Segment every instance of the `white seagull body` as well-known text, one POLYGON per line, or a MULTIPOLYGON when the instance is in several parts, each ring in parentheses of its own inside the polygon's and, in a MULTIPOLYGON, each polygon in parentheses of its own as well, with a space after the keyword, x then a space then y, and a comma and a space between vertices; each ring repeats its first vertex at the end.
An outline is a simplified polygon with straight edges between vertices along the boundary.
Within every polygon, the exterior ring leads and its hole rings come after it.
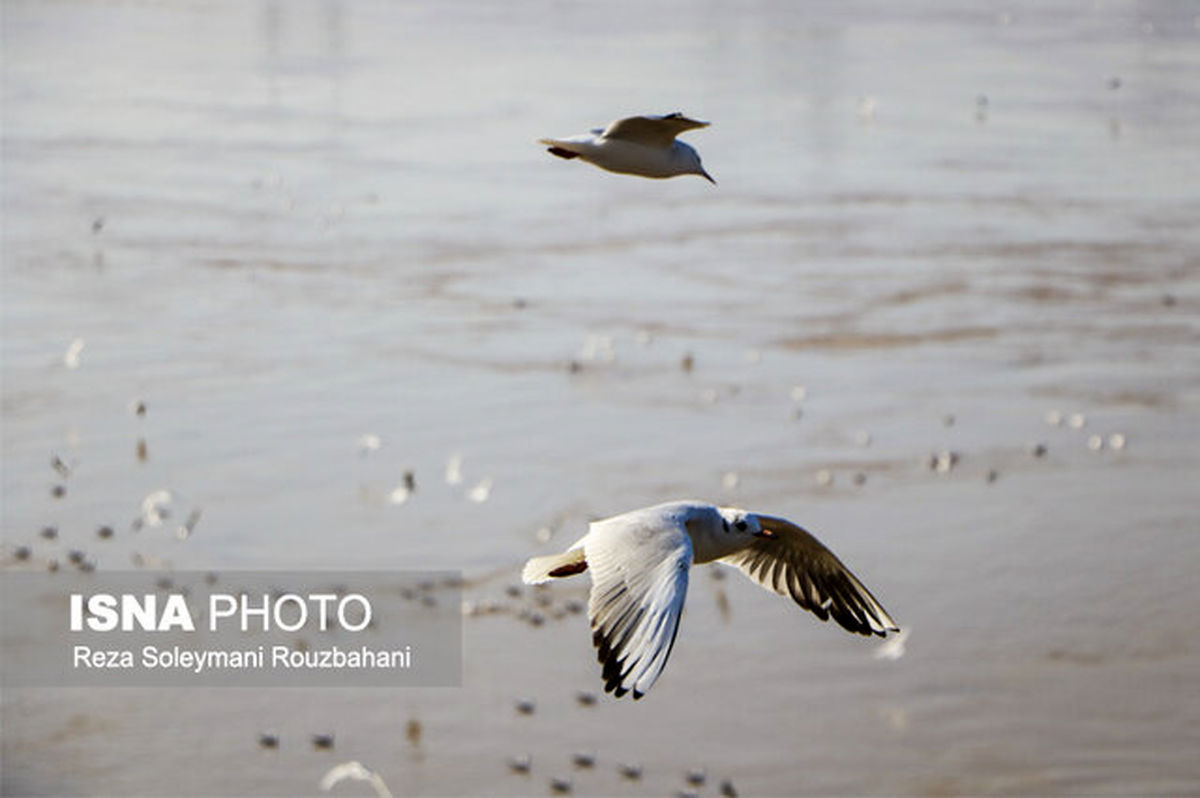
POLYGON ((589 603, 589 616, 607 690, 619 697, 630 691, 639 699, 661 674, 672 649, 686 595, 690 565, 715 561, 735 566, 766 588, 789 598, 824 621, 831 617, 849 632, 883 636, 899 628, 865 586, 817 538, 785 519, 693 501, 680 501, 640 509, 590 524, 588 533, 562 554, 531 558, 523 569, 523 581, 536 584, 591 570, 593 583, 589 603))
POLYGON ((696 174, 712 182, 716 182, 703 168, 699 155, 690 145, 676 140, 676 136, 688 130, 707 127, 709 123, 688 118, 677 112, 661 116, 636 116, 614 121, 603 129, 594 129, 590 133, 559 139, 547 138, 539 139, 538 143, 546 145, 550 153, 565 159, 579 158, 605 170, 651 178, 667 178, 681 175, 696 174))

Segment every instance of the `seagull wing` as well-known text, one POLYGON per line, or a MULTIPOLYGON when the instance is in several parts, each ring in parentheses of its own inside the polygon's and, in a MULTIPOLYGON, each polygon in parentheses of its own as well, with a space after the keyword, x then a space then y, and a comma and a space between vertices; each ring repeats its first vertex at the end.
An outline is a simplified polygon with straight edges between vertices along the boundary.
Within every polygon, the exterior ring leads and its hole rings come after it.
POLYGON ((830 616, 846 630, 860 634, 885 636, 888 631, 898 631, 897 625, 865 586, 841 562, 833 553, 807 531, 782 518, 756 515, 765 534, 743 549, 720 560, 735 566, 760 585, 783 596, 789 596, 801 607, 812 612, 825 622, 830 616))
POLYGON ((608 125, 601 134, 603 138, 622 140, 647 146, 665 148, 670 147, 677 135, 692 129, 706 127, 709 123, 688 118, 677 112, 662 116, 636 116, 614 121, 608 125))
POLYGON ((589 609, 593 638, 603 670, 605 689, 619 697, 632 690, 634 699, 640 698, 653 684, 663 670, 673 646, 686 595, 689 569, 693 561, 691 540, 683 523, 677 520, 640 519, 628 523, 599 525, 584 540, 585 555, 593 578, 589 609))

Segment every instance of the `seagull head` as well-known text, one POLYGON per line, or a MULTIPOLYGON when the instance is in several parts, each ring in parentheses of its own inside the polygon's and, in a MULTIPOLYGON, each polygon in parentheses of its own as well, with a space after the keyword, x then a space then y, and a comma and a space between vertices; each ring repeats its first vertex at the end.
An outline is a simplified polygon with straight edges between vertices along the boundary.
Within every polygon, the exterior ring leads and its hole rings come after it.
POLYGON ((748 538, 769 538, 774 536, 769 530, 764 529, 757 515, 738 508, 722 507, 717 509, 721 517, 724 531, 728 534, 748 538))
POLYGON ((717 184, 714 178, 706 172, 703 166, 699 155, 694 148, 682 141, 676 141, 675 146, 681 157, 685 168, 680 171, 680 174, 695 174, 704 178, 715 185, 717 184))

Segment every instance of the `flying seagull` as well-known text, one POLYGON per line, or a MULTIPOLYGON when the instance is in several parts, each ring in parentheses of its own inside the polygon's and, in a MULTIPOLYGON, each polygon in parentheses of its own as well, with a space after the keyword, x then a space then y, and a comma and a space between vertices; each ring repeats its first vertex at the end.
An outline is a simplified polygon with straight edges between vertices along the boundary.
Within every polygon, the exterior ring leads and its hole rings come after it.
POLYGON ((561 554, 530 558, 523 570, 523 580, 534 585, 592 570, 592 583, 588 611, 606 690, 620 697, 631 691, 635 699, 642 697, 660 675, 670 655, 686 595, 691 564, 719 561, 736 567, 764 587, 792 600, 824 621, 831 617, 850 633, 884 636, 900 629, 866 587, 824 545, 802 528, 781 518, 693 501, 680 501, 640 509, 590 524, 588 533, 561 554))
POLYGON ((688 118, 676 112, 660 116, 636 116, 613 121, 605 128, 562 139, 540 138, 538 143, 546 145, 550 153, 565 159, 579 158, 605 170, 651 178, 665 178, 689 174, 699 175, 715 184, 715 180, 704 170, 698 153, 689 145, 675 139, 678 135, 691 129, 707 127, 709 123, 688 118))

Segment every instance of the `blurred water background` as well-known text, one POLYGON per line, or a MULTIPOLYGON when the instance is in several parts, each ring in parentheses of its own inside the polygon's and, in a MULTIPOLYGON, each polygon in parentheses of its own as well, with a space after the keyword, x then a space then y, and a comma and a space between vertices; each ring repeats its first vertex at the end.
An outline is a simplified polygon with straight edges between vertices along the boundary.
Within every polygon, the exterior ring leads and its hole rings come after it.
POLYGON ((38 568, 79 548, 98 569, 458 569, 469 579, 462 689, 287 691, 20 690, 3 695, 3 792, 16 795, 309 795, 330 764, 356 758, 379 770, 397 794, 546 794, 550 777, 571 778, 576 794, 662 795, 685 789, 684 770, 707 769, 706 795, 728 778, 743 795, 1184 794, 1200 786, 1200 654, 1196 642, 1200 412, 1200 9, 1192 2, 913 3, 633 2, 3 2, 3 528, 5 568, 38 568), (513 590, 523 558, 570 544, 593 518, 686 496, 787 515, 815 531, 862 577, 911 635, 896 661, 742 579, 697 570, 671 666, 646 700, 579 705, 574 694, 601 687, 584 617, 559 610, 586 595, 586 578, 539 596, 513 590), (581 132, 620 116, 680 110, 714 124, 687 135, 716 179, 637 180, 550 158, 533 139, 581 132), (172 522, 134 532, 146 495, 170 490, 172 522), (335 731, 335 751, 313 751, 309 734, 335 731), (506 759, 529 754, 531 774, 510 773, 506 759), (186 541, 172 533, 194 510, 201 513, 186 541), (642 763, 642 779, 622 779, 617 763, 642 763), (278 750, 256 745, 265 728, 281 734, 278 750), (577 751, 594 753, 594 768, 572 765, 577 751))

